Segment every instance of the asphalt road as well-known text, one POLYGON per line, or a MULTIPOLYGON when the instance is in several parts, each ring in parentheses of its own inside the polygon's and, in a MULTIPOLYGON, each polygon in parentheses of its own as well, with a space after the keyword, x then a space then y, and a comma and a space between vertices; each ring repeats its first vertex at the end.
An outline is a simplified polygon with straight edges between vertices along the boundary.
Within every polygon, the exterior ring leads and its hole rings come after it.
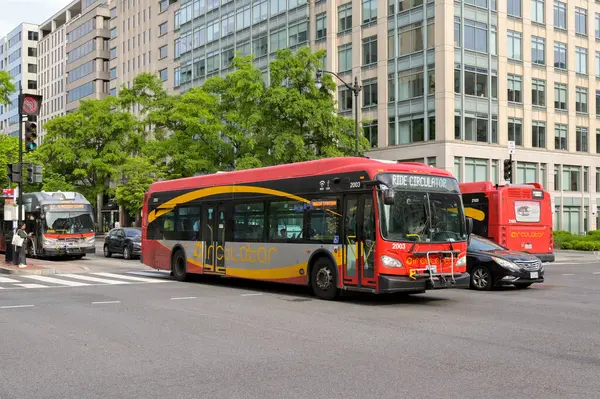
POLYGON ((521 291, 509 289, 480 293, 463 290, 446 290, 408 297, 357 296, 336 302, 319 301, 303 289, 227 280, 205 280, 189 283, 166 282, 159 284, 143 283, 56 288, 0 290, 0 324, 3 338, 0 348, 0 398, 16 398, 334 398, 593 398, 600 395, 600 263, 577 265, 550 265, 547 272, 547 283, 521 291))

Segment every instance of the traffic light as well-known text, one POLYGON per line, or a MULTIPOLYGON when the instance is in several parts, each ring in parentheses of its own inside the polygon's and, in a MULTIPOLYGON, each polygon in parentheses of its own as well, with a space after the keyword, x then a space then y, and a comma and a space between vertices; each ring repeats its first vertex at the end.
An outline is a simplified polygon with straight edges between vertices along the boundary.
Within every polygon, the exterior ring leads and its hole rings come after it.
POLYGON ((37 122, 25 122, 25 148, 26 152, 34 151, 37 147, 36 141, 37 137, 37 122))
POLYGON ((21 181, 21 172, 20 165, 21 164, 18 163, 14 164, 8 164, 7 167, 7 174, 9 181, 13 182, 14 183, 20 183, 21 181))
POLYGON ((42 173, 43 169, 42 166, 29 164, 28 166, 27 164, 28 178, 28 182, 31 184, 37 183, 41 183, 42 181, 42 173))
POLYGON ((508 159, 506 159, 503 161, 504 171, 504 180, 510 182, 508 183, 512 183, 512 160, 508 159))

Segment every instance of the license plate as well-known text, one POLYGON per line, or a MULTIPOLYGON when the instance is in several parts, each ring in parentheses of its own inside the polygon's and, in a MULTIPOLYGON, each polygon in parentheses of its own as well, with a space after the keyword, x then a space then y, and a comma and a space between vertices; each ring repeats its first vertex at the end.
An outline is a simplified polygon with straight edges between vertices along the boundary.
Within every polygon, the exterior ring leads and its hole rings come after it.
POLYGON ((525 247, 525 249, 532 249, 532 245, 530 244, 526 244, 525 247))
POLYGON ((426 270, 430 271, 434 273, 438 272, 437 271, 437 266, 433 265, 430 265, 426 267, 426 270))
POLYGON ((530 278, 533 279, 537 279, 539 275, 538 272, 531 272, 530 274, 530 278))

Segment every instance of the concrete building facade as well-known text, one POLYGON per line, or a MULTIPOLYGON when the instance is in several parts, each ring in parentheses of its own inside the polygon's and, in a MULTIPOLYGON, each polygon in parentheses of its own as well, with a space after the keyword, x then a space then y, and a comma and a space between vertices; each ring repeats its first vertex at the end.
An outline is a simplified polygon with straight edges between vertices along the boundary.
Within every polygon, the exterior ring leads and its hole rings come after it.
POLYGON ((38 94, 37 51, 37 46, 39 39, 39 32, 38 25, 27 23, 21 23, 6 36, 0 40, 0 69, 8 72, 12 78, 17 90, 11 97, 11 104, 7 105, 0 105, 0 133, 18 137, 19 128, 18 101, 19 87, 21 86, 24 93, 34 94, 38 94))

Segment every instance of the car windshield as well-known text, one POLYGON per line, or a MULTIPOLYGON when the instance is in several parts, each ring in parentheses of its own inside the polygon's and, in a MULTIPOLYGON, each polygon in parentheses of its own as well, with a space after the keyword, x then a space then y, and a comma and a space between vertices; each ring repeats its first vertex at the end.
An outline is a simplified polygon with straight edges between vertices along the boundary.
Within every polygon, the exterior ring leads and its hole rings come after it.
POLYGON ((471 238, 468 246, 468 250, 473 251, 490 251, 505 250, 507 249, 492 241, 481 237, 475 236, 471 236, 471 238))
POLYGON ((94 224, 91 213, 83 211, 50 211, 45 214, 44 225, 44 232, 49 233, 57 233, 78 234, 94 232, 94 224))
POLYGON ((396 241, 438 242, 463 241, 467 239, 466 228, 461 198, 458 194, 448 193, 422 192, 394 190, 394 205, 384 205, 381 191, 379 197, 381 231, 384 239, 396 241))
POLYGON ((124 230, 127 237, 137 237, 141 236, 141 230, 133 229, 124 230))

